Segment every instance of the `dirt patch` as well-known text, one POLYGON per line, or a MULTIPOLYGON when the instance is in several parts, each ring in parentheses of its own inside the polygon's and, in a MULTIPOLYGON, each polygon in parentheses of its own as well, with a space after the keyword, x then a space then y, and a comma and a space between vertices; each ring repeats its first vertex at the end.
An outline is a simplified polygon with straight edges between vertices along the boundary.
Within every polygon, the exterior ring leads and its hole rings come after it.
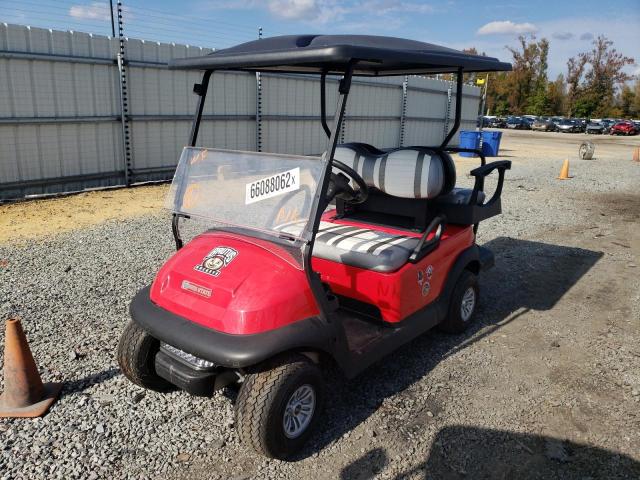
POLYGON ((606 193, 593 196, 593 204, 605 215, 613 215, 619 217, 628 222, 637 222, 640 218, 640 194, 626 193, 606 193))
POLYGON ((4 242, 41 237, 98 224, 111 219, 128 218, 161 211, 168 185, 156 185, 124 189, 119 189, 88 192, 64 197, 30 201, 4 205, 0 205, 0 242, 4 242))

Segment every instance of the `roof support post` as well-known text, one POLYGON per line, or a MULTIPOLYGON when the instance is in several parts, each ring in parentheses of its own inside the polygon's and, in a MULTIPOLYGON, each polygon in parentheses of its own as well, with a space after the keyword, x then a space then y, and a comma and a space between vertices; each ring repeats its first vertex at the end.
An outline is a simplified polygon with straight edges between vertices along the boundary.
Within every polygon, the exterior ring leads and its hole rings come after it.
POLYGON ((326 150, 321 159, 323 166, 323 171, 313 201, 310 217, 313 223, 311 230, 312 236, 303 250, 303 256, 304 268, 311 288, 320 310, 320 316, 326 321, 330 321, 330 317, 325 314, 330 310, 324 289, 319 278, 312 268, 312 252, 316 234, 322 214, 327 206, 326 194, 332 170, 332 161, 341 133, 341 129, 345 114, 347 98, 350 90, 355 61, 351 60, 339 85, 339 93, 337 105, 334 116, 333 129, 327 140, 326 150))
POLYGON ((192 125, 189 144, 191 146, 195 146, 196 144, 198 134, 201 120, 206 98, 210 78, 213 72, 212 70, 206 70, 203 76, 202 82, 199 84, 194 84, 193 89, 194 93, 199 96, 197 106, 192 125))
MULTIPOLYGON (((202 82, 194 84, 193 91, 199 97, 196 110, 194 117, 190 134, 189 146, 194 147, 196 144, 197 139, 209 83, 210 78, 213 72, 212 70, 206 70, 203 75, 202 82)), ((174 213, 172 216, 172 232, 177 251, 183 247, 183 241, 180 234, 179 223, 180 216, 181 217, 189 218, 184 215, 174 213)), ((182 192, 178 193, 180 199, 182 196, 182 192)))
MULTIPOLYGON (((448 144, 457 131, 460 125, 461 119, 462 100, 463 80, 463 68, 458 68, 456 80, 456 97, 455 114, 454 125, 448 133, 439 148, 445 148, 448 144)), ((448 113, 447 115, 447 122, 448 120, 448 113)))
POLYGON ((331 131, 328 126, 326 119, 326 71, 322 71, 320 79, 320 91, 321 113, 321 119, 322 127, 326 134, 329 139, 331 136, 331 131))

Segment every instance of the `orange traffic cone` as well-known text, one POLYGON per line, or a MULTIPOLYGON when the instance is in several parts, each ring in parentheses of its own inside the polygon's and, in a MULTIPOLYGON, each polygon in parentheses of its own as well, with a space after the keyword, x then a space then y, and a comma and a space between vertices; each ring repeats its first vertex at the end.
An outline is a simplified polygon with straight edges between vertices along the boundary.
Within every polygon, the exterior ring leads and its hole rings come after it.
POLYGON ((640 162, 640 147, 636 147, 634 150, 633 155, 633 161, 638 162, 640 162))
POLYGON ((35 417, 42 416, 56 399, 62 387, 62 383, 47 383, 43 385, 36 365, 28 345, 26 338, 19 319, 8 319, 6 323, 4 358, 4 383, 5 389, 0 398, 0 417, 35 417))
POLYGON ((569 160, 567 159, 566 158, 562 166, 558 179, 563 180, 573 178, 569 176, 569 160))

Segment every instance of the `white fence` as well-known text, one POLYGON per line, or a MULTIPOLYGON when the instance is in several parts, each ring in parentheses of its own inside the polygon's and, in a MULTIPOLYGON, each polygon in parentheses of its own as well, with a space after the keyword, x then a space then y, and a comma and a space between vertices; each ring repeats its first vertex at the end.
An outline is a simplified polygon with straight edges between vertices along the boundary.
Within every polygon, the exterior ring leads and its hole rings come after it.
MULTIPOLYGON (((211 51, 203 48, 130 39, 126 41, 127 72, 125 118, 131 134, 123 139, 119 76, 116 58, 119 48, 118 39, 77 32, 54 31, 17 25, 0 24, 0 200, 35 194, 77 190, 93 187, 124 184, 128 154, 130 181, 136 182, 171 178, 180 151, 187 140, 197 97, 192 94, 192 86, 201 79, 201 72, 169 71, 165 64, 171 58, 202 55, 211 51)), ((262 74, 260 89, 253 73, 216 72, 212 77, 199 138, 200 144, 225 148, 310 155, 322 153, 326 139, 320 124, 319 78, 269 74, 262 74)), ((455 107, 455 83, 420 77, 408 77, 405 85, 402 77, 354 79, 341 140, 366 142, 381 148, 405 145, 438 145, 452 124, 455 107)), ((464 86, 461 129, 475 127, 480 92, 475 86, 464 86)), ((327 79, 327 112, 330 119, 337 99, 337 79, 327 79)))

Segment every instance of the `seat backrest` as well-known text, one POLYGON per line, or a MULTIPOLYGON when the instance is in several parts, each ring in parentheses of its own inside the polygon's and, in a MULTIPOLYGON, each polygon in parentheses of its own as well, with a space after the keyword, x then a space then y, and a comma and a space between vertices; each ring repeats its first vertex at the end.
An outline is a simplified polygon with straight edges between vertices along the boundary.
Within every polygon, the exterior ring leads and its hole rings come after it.
POLYGON ((362 143, 350 143, 339 145, 336 149, 334 158, 353 168, 365 181, 370 187, 374 187, 381 192, 395 197, 417 199, 430 199, 449 193, 455 185, 455 167, 451 158, 446 152, 424 147, 405 147, 386 150, 379 150, 369 145, 362 143))

